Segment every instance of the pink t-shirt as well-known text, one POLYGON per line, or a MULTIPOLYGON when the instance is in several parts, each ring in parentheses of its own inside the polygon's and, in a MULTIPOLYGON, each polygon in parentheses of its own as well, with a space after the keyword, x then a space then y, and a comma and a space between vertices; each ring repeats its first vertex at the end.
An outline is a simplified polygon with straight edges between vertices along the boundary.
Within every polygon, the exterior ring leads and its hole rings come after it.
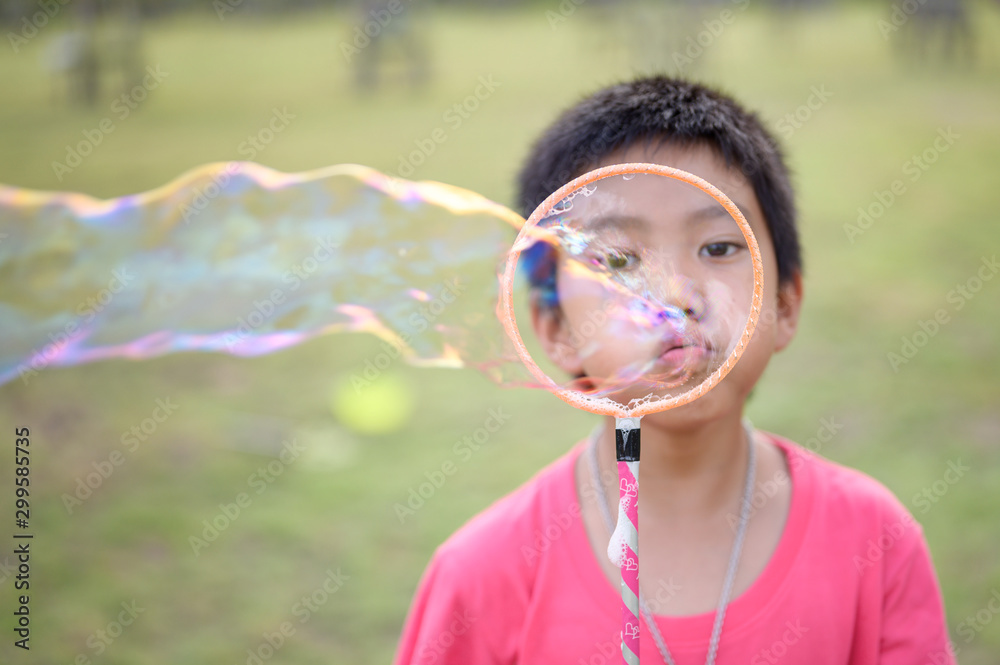
MULTIPOLYGON (((888 490, 870 477, 824 459, 784 439, 768 435, 785 454, 791 474, 792 498, 784 533, 768 564, 749 589, 729 603, 716 662, 756 665, 949 665, 955 662, 950 650, 939 588, 920 526, 888 490)), ((581 444, 537 474, 531 481, 479 514, 438 548, 422 579, 406 621, 395 661, 396 665, 476 665, 496 663, 590 665, 621 662, 619 635, 621 616, 619 589, 604 576, 584 530, 573 472, 574 462, 585 446, 581 444)), ((677 665, 701 665, 705 662, 715 611, 692 616, 655 618, 677 665)), ((647 663, 663 662, 647 627, 643 624, 640 656, 647 663)))

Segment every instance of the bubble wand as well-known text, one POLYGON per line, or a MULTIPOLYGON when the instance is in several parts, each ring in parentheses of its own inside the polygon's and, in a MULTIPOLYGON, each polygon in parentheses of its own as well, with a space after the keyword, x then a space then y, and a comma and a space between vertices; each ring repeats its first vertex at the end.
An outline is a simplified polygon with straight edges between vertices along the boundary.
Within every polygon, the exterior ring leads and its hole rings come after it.
POLYGON ((609 557, 617 553, 621 576, 622 612, 622 654, 623 662, 633 665, 639 664, 640 601, 638 555, 638 479, 640 452, 640 431, 638 418, 616 418, 616 455, 619 478, 619 514, 616 528, 609 544, 609 557))
MULTIPOLYGON (((760 315, 763 296, 763 269, 759 248, 750 226, 737 206, 720 190, 701 178, 681 170, 657 164, 634 163, 603 167, 582 175, 560 188, 538 206, 521 229, 507 260, 502 276, 498 315, 518 355, 531 374, 545 387, 568 404, 600 415, 615 416, 616 455, 619 478, 619 517, 609 548, 609 555, 621 570, 622 619, 621 638, 622 662, 631 665, 639 664, 640 602, 638 544, 638 487, 640 448, 640 421, 642 416, 687 404, 708 392, 725 377, 742 355, 753 334, 760 315), (737 224, 752 260, 753 290, 745 326, 726 358, 700 382, 679 392, 675 391, 620 403, 599 390, 591 394, 557 383, 534 362, 520 335, 514 311, 513 290, 518 257, 529 246, 532 236, 540 236, 539 226, 554 213, 569 210, 576 195, 592 196, 594 186, 602 181, 620 176, 621 180, 631 180, 645 174, 660 176, 686 183, 711 196, 737 224)), ((672 388, 685 383, 693 374, 687 370, 680 380, 668 385, 672 388)), ((667 318, 677 318, 678 308, 666 305, 667 318)), ((584 254, 577 248, 571 248, 570 254, 584 254)))

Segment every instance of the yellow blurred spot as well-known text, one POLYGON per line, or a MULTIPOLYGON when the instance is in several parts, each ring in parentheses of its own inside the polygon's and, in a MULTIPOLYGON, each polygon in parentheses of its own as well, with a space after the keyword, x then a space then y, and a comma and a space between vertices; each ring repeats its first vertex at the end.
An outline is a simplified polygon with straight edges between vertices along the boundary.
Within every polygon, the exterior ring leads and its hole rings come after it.
POLYGON ((408 381, 396 374, 383 374, 372 380, 364 379, 356 375, 343 377, 334 387, 330 400, 332 412, 343 425, 353 431, 362 434, 385 434, 397 431, 409 422, 415 409, 414 391, 408 381))

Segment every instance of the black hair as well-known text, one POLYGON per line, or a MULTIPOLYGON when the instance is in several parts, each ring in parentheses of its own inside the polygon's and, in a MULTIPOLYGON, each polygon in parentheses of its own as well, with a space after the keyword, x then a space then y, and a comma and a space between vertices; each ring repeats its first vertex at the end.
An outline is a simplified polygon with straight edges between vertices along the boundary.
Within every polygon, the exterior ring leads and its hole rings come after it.
MULTIPOLYGON (((562 113, 532 146, 517 179, 517 204, 525 218, 559 186, 597 166, 606 156, 641 143, 661 142, 682 147, 708 145, 723 159, 727 167, 738 169, 752 186, 770 232, 777 261, 779 283, 784 283, 802 270, 794 197, 788 169, 777 141, 755 114, 746 110, 732 98, 700 84, 664 76, 648 76, 611 86, 593 93, 562 113)), ((537 243, 522 255, 522 267, 526 270, 535 296, 545 305, 556 306, 554 253, 548 243, 537 243)))

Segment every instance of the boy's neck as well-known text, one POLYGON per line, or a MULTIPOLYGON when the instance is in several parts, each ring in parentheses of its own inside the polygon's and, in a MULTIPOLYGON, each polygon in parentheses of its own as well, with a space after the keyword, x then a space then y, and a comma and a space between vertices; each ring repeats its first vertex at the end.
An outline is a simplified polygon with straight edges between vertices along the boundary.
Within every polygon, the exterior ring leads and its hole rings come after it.
MULTIPOLYGON (((640 502, 646 515, 669 519, 701 519, 715 516, 721 511, 731 510, 734 498, 742 494, 747 462, 747 442, 739 413, 715 419, 697 427, 680 430, 666 429, 654 418, 643 419, 641 433, 640 502)), ((614 438, 615 434, 615 418, 608 418, 601 436, 599 458, 603 477, 616 470, 614 438)), ((608 497, 615 505, 619 497, 608 497)))

